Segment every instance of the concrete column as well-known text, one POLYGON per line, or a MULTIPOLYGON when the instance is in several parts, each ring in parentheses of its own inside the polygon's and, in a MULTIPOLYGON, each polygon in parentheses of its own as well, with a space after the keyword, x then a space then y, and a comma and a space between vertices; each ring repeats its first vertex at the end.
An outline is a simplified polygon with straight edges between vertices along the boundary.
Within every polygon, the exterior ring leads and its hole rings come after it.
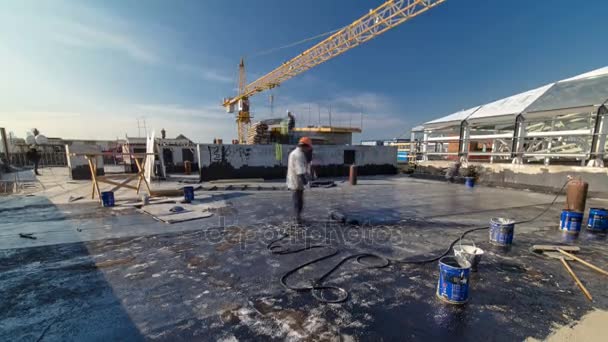
POLYGON ((2 144, 2 148, 5 155, 7 166, 10 164, 10 153, 5 128, 0 128, 0 136, 2 144))
MULTIPOLYGON (((554 137, 549 137, 550 140, 549 141, 545 148, 548 152, 549 153, 551 153, 553 138, 554 137)), ((544 165, 550 165, 550 157, 545 157, 544 160, 544 165)), ((555 125, 555 119, 552 119, 551 122, 551 131, 554 131, 555 125)))
POLYGON ((460 162, 468 162, 469 144, 470 128, 466 120, 461 122, 459 141, 459 150, 458 154, 460 162))
POLYGON ((492 139, 491 151, 492 155, 490 156, 490 163, 492 163, 494 162, 494 158, 495 156, 493 155, 496 151, 496 139, 492 139))
POLYGON ((428 141, 429 133, 426 131, 425 130, 423 137, 422 147, 423 161, 428 161, 427 150, 428 141))
POLYGON ((416 160, 417 151, 416 146, 416 141, 415 139, 416 133, 412 131, 410 137, 410 150, 408 156, 408 162, 413 158, 414 163, 416 160))
POLYGON ((522 114, 521 114, 516 117, 515 129, 513 138, 512 159, 512 164, 523 164, 524 145, 526 134, 525 124, 525 120, 522 114))
POLYGON ((591 152, 590 159, 587 166, 592 167, 604 167, 604 162, 603 162, 605 150, 606 141, 606 137, 608 133, 608 110, 604 104, 598 110, 596 118, 596 123, 594 129, 591 147, 591 152))

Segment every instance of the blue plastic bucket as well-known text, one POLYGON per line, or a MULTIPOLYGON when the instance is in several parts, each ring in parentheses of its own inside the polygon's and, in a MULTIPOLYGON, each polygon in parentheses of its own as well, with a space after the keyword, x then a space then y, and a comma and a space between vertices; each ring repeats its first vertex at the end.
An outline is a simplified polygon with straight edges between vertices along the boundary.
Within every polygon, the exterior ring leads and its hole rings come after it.
POLYGON ((101 192, 102 205, 105 207, 113 207, 115 204, 114 194, 112 191, 109 191, 105 192, 101 192))
POLYGON ((592 231, 604 232, 608 231, 608 211, 604 208, 591 208, 589 211, 589 215, 587 224, 587 228, 592 231))
POLYGON ((560 219, 560 229, 564 232, 572 233, 576 233, 580 232, 582 224, 583 218, 583 213, 571 211, 566 209, 562 211, 560 219))
POLYGON ((447 256, 439 259, 439 277, 437 289, 437 296, 444 301, 451 304, 463 304, 468 301, 469 287, 470 263, 465 260, 459 260, 453 256, 447 256))
POLYGON ((512 244, 514 233, 514 229, 515 221, 510 219, 502 218, 492 218, 490 221, 490 227, 489 234, 490 242, 495 245, 502 246, 509 246, 512 244))
POLYGON ((475 178, 471 177, 466 177, 465 180, 465 185, 469 188, 473 188, 475 185, 475 178))
POLYGON ((191 202, 193 199, 194 201, 194 188, 191 186, 185 186, 183 189, 184 194, 184 198, 186 202, 191 202))
MULTIPOLYGON (((579 233, 577 232, 572 232, 562 231, 561 234, 561 242, 567 244, 569 244, 573 243, 577 241, 579 237, 579 233)), ((598 234, 593 234, 596 235, 598 234)))

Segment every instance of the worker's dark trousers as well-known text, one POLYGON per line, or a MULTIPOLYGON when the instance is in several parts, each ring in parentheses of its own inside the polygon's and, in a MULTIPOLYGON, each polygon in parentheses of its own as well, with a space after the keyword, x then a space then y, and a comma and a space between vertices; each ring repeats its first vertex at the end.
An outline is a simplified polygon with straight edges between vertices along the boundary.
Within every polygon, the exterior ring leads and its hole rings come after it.
POLYGON ((35 175, 39 175, 38 169, 39 167, 39 160, 36 160, 32 163, 34 163, 34 171, 35 175))
POLYGON ((304 190, 294 190, 292 194, 293 200, 294 209, 294 213, 296 216, 296 218, 300 218, 301 212, 302 212, 304 203, 303 198, 303 194, 304 190))

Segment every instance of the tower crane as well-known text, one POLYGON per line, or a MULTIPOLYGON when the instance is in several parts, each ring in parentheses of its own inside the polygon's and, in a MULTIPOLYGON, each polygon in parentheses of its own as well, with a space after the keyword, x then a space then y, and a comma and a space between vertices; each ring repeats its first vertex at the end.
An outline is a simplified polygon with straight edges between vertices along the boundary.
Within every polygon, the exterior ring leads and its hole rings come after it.
POLYGON ((361 44, 446 1, 447 0, 388 0, 378 7, 341 29, 322 41, 249 84, 246 84, 244 59, 239 63, 239 77, 238 96, 223 99, 223 105, 229 114, 238 110, 236 117, 239 143, 244 144, 246 139, 247 129, 251 122, 249 98, 257 93, 274 88, 289 79, 296 76, 361 44))

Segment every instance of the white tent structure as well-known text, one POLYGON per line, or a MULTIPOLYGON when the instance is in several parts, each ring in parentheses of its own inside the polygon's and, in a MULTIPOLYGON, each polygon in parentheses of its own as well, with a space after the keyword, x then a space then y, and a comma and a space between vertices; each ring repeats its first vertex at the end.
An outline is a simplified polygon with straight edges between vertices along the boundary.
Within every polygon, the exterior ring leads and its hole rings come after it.
POLYGON ((455 159, 495 162, 531 163, 538 162, 570 163, 574 161, 591 166, 603 166, 606 159, 606 137, 608 130, 608 66, 570 78, 546 85, 483 105, 460 111, 425 123, 412 132, 412 141, 418 143, 411 146, 421 160, 448 159, 455 159))

